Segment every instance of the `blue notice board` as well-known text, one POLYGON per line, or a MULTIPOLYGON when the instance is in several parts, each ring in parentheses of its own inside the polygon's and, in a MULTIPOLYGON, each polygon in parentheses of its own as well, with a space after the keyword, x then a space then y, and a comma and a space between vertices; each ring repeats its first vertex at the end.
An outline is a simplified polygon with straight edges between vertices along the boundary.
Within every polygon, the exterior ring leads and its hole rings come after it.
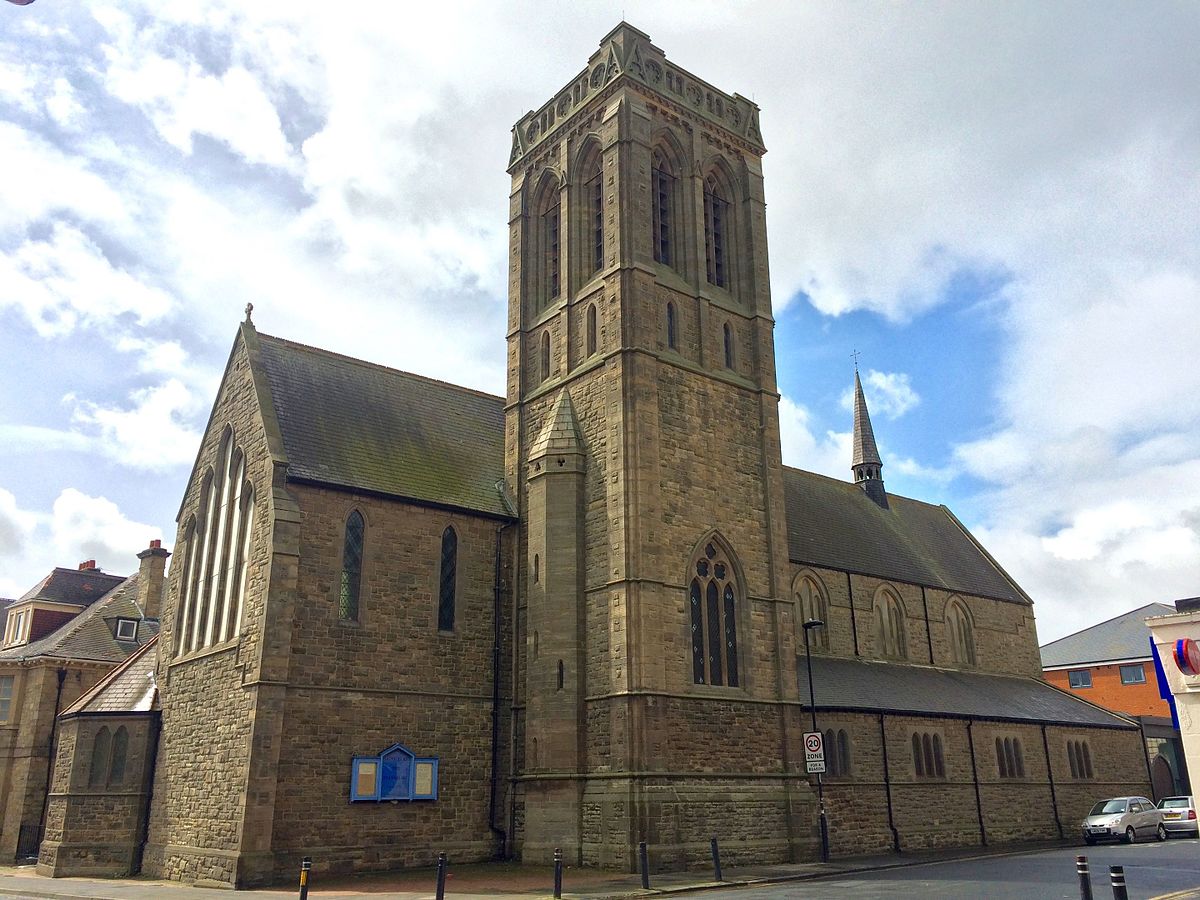
POLYGON ((375 756, 357 756, 353 758, 349 797, 352 802, 371 801, 379 802, 390 801, 436 800, 438 792, 438 773, 439 757, 428 758, 418 757, 401 744, 395 744, 375 756))

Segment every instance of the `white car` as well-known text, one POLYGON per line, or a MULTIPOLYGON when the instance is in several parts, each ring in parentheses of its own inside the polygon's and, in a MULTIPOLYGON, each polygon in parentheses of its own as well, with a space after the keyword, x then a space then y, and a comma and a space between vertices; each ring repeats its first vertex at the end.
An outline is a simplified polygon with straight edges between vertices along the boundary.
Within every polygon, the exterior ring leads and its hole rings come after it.
POLYGON ((1200 837, 1194 798, 1190 796, 1163 797, 1158 806, 1162 813, 1164 826, 1171 835, 1185 835, 1193 837, 1200 837))
POLYGON ((1089 846, 1100 840, 1122 840, 1131 844, 1140 836, 1154 835, 1161 842, 1169 837, 1163 821, 1163 813, 1149 798, 1134 796, 1108 799, 1097 802, 1081 824, 1083 839, 1089 846))

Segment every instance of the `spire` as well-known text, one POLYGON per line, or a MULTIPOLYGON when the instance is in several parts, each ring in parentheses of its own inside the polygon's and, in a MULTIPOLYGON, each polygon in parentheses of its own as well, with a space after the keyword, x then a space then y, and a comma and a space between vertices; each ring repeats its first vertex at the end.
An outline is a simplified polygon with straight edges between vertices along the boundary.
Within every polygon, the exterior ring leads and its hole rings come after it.
POLYGON ((535 458, 555 454, 580 454, 583 450, 576 416, 568 391, 564 388, 560 393, 539 435, 530 446, 530 457, 535 458))
POLYGON ((882 478, 882 463, 877 447, 856 363, 854 382, 854 419, 852 469, 855 481, 877 503, 886 507, 887 501, 882 478))

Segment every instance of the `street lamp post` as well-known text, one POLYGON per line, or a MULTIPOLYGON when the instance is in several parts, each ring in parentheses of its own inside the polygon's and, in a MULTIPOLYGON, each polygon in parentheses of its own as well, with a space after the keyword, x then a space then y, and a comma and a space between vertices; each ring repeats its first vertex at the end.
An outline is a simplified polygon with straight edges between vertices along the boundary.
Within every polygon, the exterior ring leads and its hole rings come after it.
MULTIPOLYGON (((810 639, 809 633, 812 629, 823 627, 824 623, 820 620, 814 618, 803 621, 803 628, 810 699, 811 727, 813 732, 818 732, 815 703, 815 695, 812 674, 810 639)), ((821 862, 829 862, 829 845, 827 817, 823 794, 823 783, 822 774, 817 772, 817 781, 819 808, 819 821, 821 844, 821 862)))

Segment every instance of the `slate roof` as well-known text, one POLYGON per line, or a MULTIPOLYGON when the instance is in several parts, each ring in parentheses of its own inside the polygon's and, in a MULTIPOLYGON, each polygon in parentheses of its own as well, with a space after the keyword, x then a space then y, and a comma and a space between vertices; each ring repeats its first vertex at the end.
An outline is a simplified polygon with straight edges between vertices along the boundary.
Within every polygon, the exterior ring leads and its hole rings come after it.
POLYGON ((158 633, 159 625, 157 620, 145 618, 138 601, 139 576, 135 574, 119 581, 117 586, 55 631, 36 641, 0 651, 0 663, 43 657, 117 663, 122 662, 135 650, 158 633), (107 620, 117 617, 139 620, 137 642, 118 642, 107 620))
POLYGON ((131 655, 125 662, 116 667, 63 712, 62 716, 90 713, 146 712, 160 709, 159 694, 153 675, 156 665, 155 649, 159 638, 156 634, 131 655))
POLYGON ((854 418, 851 467, 855 467, 864 464, 882 465, 872 428, 867 407, 858 372, 856 367, 854 382, 854 418))
MULTIPOLYGON (((834 709, 986 719, 991 720, 1134 728, 1133 723, 1036 679, 947 670, 930 667, 850 659, 812 657, 816 709, 834 709)), ((809 695, 808 680, 804 666, 800 666, 798 680, 803 705, 807 708, 809 695)))
POLYGON ((1173 614, 1177 609, 1167 604, 1151 603, 1046 644, 1040 648, 1043 667, 1091 664, 1128 659, 1151 659, 1149 643, 1150 632, 1144 621, 1147 617, 1173 614))
POLYGON ((1031 601, 946 507, 930 504, 888 493, 888 508, 880 507, 855 484, 784 466, 785 505, 787 516, 789 558, 794 562, 884 578, 1024 604, 1031 601))
POLYGON ((5 627, 8 607, 12 605, 15 601, 5 598, 0 598, 0 636, 3 635, 5 627))
POLYGON ((462 509, 498 517, 513 518, 496 485, 504 479, 504 399, 259 333, 259 360, 265 374, 288 461, 288 478, 462 509))
POLYGON ((125 577, 103 573, 95 569, 80 570, 57 567, 15 602, 35 600, 83 605, 88 605, 99 599, 125 580, 125 577))

